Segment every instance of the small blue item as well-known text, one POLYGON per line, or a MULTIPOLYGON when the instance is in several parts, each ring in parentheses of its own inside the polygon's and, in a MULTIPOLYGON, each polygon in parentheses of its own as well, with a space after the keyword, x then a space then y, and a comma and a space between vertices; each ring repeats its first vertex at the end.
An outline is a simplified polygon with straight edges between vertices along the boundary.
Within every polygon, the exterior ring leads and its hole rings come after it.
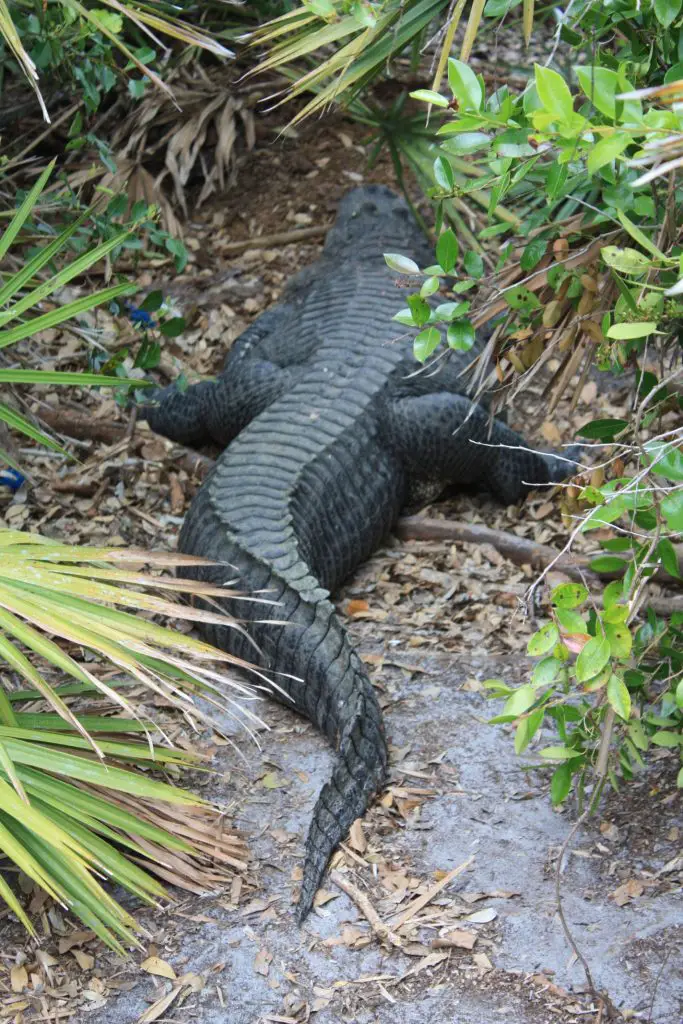
POLYGON ((9 467, 5 467, 0 470, 0 486, 5 486, 16 492, 22 486, 26 479, 24 475, 16 469, 9 467))
POLYGON ((146 328, 154 328, 156 325, 154 318, 146 311, 127 303, 126 306, 129 319, 133 324, 139 324, 146 328))

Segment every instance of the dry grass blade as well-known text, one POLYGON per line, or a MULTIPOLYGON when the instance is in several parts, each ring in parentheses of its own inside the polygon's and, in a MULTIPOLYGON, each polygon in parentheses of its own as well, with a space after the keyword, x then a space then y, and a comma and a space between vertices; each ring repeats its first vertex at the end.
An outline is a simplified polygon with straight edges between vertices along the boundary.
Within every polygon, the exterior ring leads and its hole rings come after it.
POLYGON ((481 22, 486 0, 473 0, 470 10, 470 13, 461 49, 460 60, 464 62, 468 62, 481 22))

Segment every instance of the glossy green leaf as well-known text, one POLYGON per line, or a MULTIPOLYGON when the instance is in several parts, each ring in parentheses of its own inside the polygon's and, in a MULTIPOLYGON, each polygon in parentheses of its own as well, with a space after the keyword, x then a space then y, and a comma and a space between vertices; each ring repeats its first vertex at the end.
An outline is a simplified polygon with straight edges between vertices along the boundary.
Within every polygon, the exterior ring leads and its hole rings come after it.
POLYGON ((603 670, 609 660, 611 652, 609 640, 606 636, 601 636, 592 637, 586 644, 578 655, 575 669, 578 682, 586 682, 603 670))
POLYGON ((552 649, 559 639, 559 632, 555 623, 551 621, 547 623, 530 638, 527 645, 527 653, 532 656, 539 656, 547 653, 552 649))
POLYGON ((449 347, 454 350, 466 352, 470 350, 474 345, 476 338, 475 331, 472 322, 467 319, 462 319, 450 323, 447 329, 447 342, 449 347))
POLYGON ((612 674, 607 685, 607 698, 608 702, 619 716, 626 721, 630 718, 631 710, 631 697, 628 689, 623 680, 615 674, 612 674))
POLYGON ((425 362, 438 346, 442 337, 438 328, 430 327, 422 331, 414 338, 413 349, 415 357, 421 363, 425 362))
POLYGON ((454 233, 451 229, 447 229, 438 237, 436 248, 436 254, 439 265, 443 268, 446 273, 451 273, 455 266, 456 261, 458 257, 459 248, 457 240, 454 233))
POLYGON ((474 71, 466 64, 456 59, 448 58, 448 80, 453 96, 457 101, 461 110, 473 110, 477 111, 481 108, 483 97, 481 85, 474 71))
POLYGON ((588 589, 582 584, 578 583, 564 583, 554 588, 551 592, 551 601, 556 607, 566 609, 573 609, 577 607, 587 599, 589 595, 588 589))

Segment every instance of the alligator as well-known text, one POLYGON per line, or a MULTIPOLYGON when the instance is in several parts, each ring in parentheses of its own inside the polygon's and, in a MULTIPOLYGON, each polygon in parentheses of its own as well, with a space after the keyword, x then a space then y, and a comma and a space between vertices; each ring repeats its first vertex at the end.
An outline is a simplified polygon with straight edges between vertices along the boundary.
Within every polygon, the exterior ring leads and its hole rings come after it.
POLYGON ((225 449, 191 503, 179 537, 179 549, 216 562, 193 573, 218 585, 238 575, 244 587, 277 603, 271 604, 224 600, 225 611, 249 625, 245 630, 213 625, 204 631, 210 643, 274 673, 272 695, 311 720, 338 751, 333 774, 318 796, 308 834, 297 914, 300 923, 308 914, 332 852, 383 785, 387 774, 387 746, 380 708, 367 673, 330 601, 330 594, 386 539, 404 507, 426 501, 447 485, 478 487, 507 504, 518 502, 535 485, 546 485, 567 476, 567 459, 528 450, 519 435, 464 395, 462 352, 437 362, 437 372, 422 372, 412 352, 413 333, 392 322, 402 295, 382 256, 386 251, 410 255, 423 267, 432 261, 430 250, 405 201, 381 185, 356 188, 342 199, 319 260, 292 280, 280 304, 263 313, 231 346, 220 376, 185 389, 165 388, 143 412, 153 430, 181 444, 198 446, 212 441, 225 449))

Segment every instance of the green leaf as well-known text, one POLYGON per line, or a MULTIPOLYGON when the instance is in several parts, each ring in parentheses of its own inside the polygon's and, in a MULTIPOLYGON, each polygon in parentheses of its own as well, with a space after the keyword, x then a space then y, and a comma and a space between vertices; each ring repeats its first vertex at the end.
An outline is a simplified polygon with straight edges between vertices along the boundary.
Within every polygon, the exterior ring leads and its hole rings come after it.
POLYGON ((447 98, 438 93, 431 90, 423 89, 413 91, 409 93, 410 97, 419 101, 428 103, 441 108, 448 108, 449 102, 447 98))
POLYGON ((680 13, 683 2, 683 0, 654 0, 653 6, 656 17, 663 28, 667 29, 674 21, 680 13))
POLYGON ((436 254, 439 265, 443 268, 446 273, 451 273, 455 266, 456 261, 458 257, 459 248, 457 240, 454 233, 451 229, 447 229, 438 237, 436 248, 436 254))
POLYGON ((547 240, 540 238, 532 240, 528 243, 523 252, 520 261, 521 269, 527 273, 534 269, 546 253, 547 245, 547 240))
POLYGON ((414 340, 413 345, 414 357, 423 364, 438 346, 441 340, 441 335, 439 330, 434 327, 429 327, 418 334, 414 340))
POLYGON ((607 686, 607 700, 617 714, 626 721, 630 718, 631 708, 631 697, 628 689, 623 680, 615 674, 612 674, 607 686))
POLYGON ((477 111, 482 107, 483 95, 481 86, 474 71, 466 64, 454 58, 448 58, 448 80, 453 96, 457 100, 461 110, 473 110, 477 111))
POLYGON ((417 264, 411 259, 400 254, 389 253, 385 253, 384 258, 387 265, 390 269, 400 274, 411 276, 420 274, 420 270, 417 264))
POLYGON ((440 282, 438 277, 431 277, 426 279, 422 285, 419 293, 421 298, 427 298, 439 290, 440 282))
POLYGON ((469 351, 473 346, 475 342, 475 330, 470 320, 466 319, 462 319, 449 324, 447 331, 447 342, 450 348, 457 351, 469 351))
POLYGON ((412 321, 416 326, 421 327, 429 321, 431 314, 431 310, 429 306, 419 294, 410 294, 407 299, 412 316, 412 321))
POLYGON ((552 684, 563 667, 563 663, 554 657, 550 656, 545 658, 535 665, 534 669, 531 676, 531 683, 535 688, 546 687, 552 684))
POLYGON ((589 591, 583 584, 577 583, 564 583, 554 588, 551 592, 551 601, 556 607, 566 609, 572 609, 577 607, 585 601, 589 595, 589 591))
MULTIPOLYGON (((630 137, 624 133, 616 133, 601 138, 591 149, 587 158, 587 169, 590 174, 594 174, 603 166, 613 161, 624 151, 631 141, 630 137)), ((617 211, 619 215, 622 211, 617 211)))
POLYGON ((617 209, 617 214, 618 218, 631 237, 636 241, 655 258, 667 263, 667 257, 648 237, 637 225, 633 223, 621 209, 617 209))
POLYGON ((583 756, 583 752, 567 746, 558 745, 547 747, 540 751, 540 756, 547 759, 560 760, 567 760, 583 756))
POLYGON ((652 441, 645 444, 647 459, 653 470, 656 474, 675 483, 683 483, 683 451, 673 442, 652 441))
POLYGON ((539 656, 548 653, 555 645, 559 639, 559 631, 555 623, 551 621, 547 623, 530 638, 527 645, 527 653, 531 656, 539 656))
POLYGON ((413 317, 413 312, 409 309, 402 309, 392 317, 392 321, 398 322, 407 326, 417 326, 413 317))
POLYGON ((148 294, 139 307, 142 311, 150 313, 157 312, 163 304, 163 294, 161 290, 154 290, 148 294))
POLYGON ((478 281, 484 274, 484 263, 482 257, 476 252, 470 249, 464 256, 463 261, 465 270, 468 275, 478 281))
POLYGON ((612 245, 601 248, 601 256, 607 265, 622 274, 639 277, 646 273, 650 268, 652 261, 636 250, 629 247, 622 248, 612 245))
POLYGON ((577 681, 581 683, 587 681, 600 673, 609 661, 611 652, 609 640, 606 636, 597 636, 590 639, 578 655, 575 668, 577 681))
POLYGON ((578 436, 610 443, 615 437, 629 426, 628 421, 621 419, 601 419, 589 421, 576 431, 578 436))
POLYGON ((582 65, 574 68, 581 88, 597 110, 607 116, 610 120, 614 120, 616 116, 616 103, 615 96, 620 89, 618 76, 616 72, 600 66, 588 66, 582 65))
POLYGON ((166 337, 177 337, 184 332, 186 325, 184 317, 174 317, 160 325, 159 329, 161 334, 166 337))
POLYGON ((578 612, 572 609, 557 608, 556 613, 557 619, 564 634, 586 634, 588 630, 585 618, 578 612))
MULTIPOLYGON (((87 294, 76 300, 63 306, 59 306, 55 309, 45 314, 19 324, 15 327, 0 331, 0 347, 4 347, 30 337, 39 332, 54 327, 99 305, 107 303, 122 295, 135 293, 136 289, 135 285, 128 283, 124 283, 95 292, 87 294)), ((9 312, 13 312, 15 306, 9 312)))
POLYGON ((536 696, 534 688, 529 684, 524 684, 515 690, 505 703, 502 714, 516 717, 528 710, 536 701, 536 696))
POLYGON ((514 742, 515 752, 519 755, 526 749, 543 722, 545 713, 543 708, 539 708, 520 721, 516 729, 514 742))
POLYGON ((548 68, 543 67, 537 64, 534 68, 536 89, 540 100, 546 112, 553 115, 559 121, 569 123, 573 115, 573 98, 565 80, 560 74, 548 68))
POLYGON ((628 563, 623 559, 616 556, 606 555, 600 555, 592 560, 589 564, 590 568, 596 572, 610 573, 615 572, 621 572, 625 570, 628 563))
POLYGON ((623 584, 621 580, 616 580, 609 583, 605 588, 602 595, 603 605, 605 609, 611 609, 617 602, 622 601, 624 597, 623 584))
POLYGON ((440 320, 448 322, 452 321, 457 317, 464 315, 470 309, 470 303, 466 301, 462 302, 456 303, 449 302, 438 305, 434 311, 434 316, 440 320))
POLYGON ((572 772, 570 765, 566 763, 559 766, 553 774, 551 781, 551 798, 553 806, 557 806, 565 800, 569 793, 571 788, 572 772))
POLYGON ((671 541, 665 538, 660 541, 656 549, 656 554, 659 558, 664 569, 672 576, 680 579, 680 572, 677 553, 671 541))
POLYGON ((660 508, 663 515, 666 520, 668 528, 673 532, 679 534, 683 533, 683 490, 669 495, 662 500, 660 508))
POLYGON ((453 171, 450 162, 443 156, 439 156, 435 159, 433 170, 436 183, 445 191, 449 192, 453 190, 455 182, 453 171))
MULTIPOLYGON (((603 621, 608 624, 613 625, 620 625, 626 622, 628 615, 628 606, 624 604, 611 604, 605 611, 603 615, 603 621)), ((623 583, 620 581, 614 581, 617 582, 623 591, 623 583)))
POLYGON ((683 741, 683 737, 678 733, 666 730, 659 730, 651 736, 651 742, 658 746, 672 748, 679 746, 683 741))
POLYGON ((636 323, 621 323, 615 324, 608 329, 607 333, 607 337, 617 340, 632 340, 649 336, 657 331, 657 323, 650 321, 636 323))
POLYGON ((630 630, 626 624, 622 623, 606 623, 604 627, 606 636, 609 642, 612 657, 622 660, 629 658, 633 642, 630 630))
POLYGON ((13 216, 12 219, 0 238, 0 261, 5 256, 34 207, 44 187, 54 168, 57 158, 54 158, 41 174, 13 216))

